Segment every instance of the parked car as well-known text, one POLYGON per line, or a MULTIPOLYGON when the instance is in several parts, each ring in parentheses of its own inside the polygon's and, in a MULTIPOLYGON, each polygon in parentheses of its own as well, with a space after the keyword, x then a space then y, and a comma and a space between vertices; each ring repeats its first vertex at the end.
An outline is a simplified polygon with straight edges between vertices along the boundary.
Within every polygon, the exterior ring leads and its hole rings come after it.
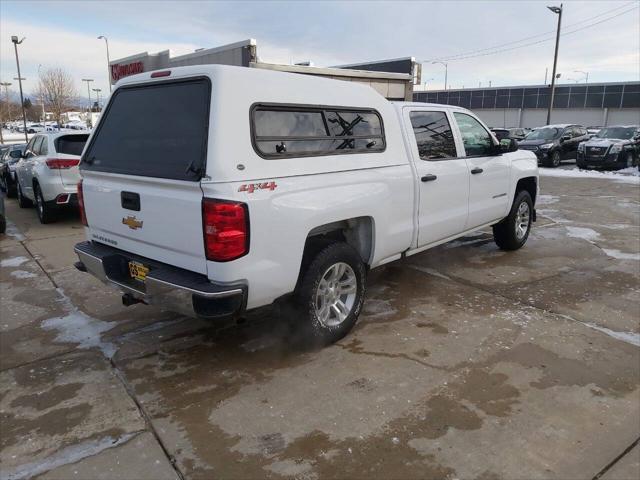
POLYGON ((527 133, 524 128, 514 127, 509 128, 492 128, 491 130, 494 134, 498 140, 509 139, 514 139, 520 141, 524 139, 527 133))
POLYGON ((6 231, 6 217, 4 201, 4 196, 0 195, 0 234, 4 234, 6 231))
POLYGON ((587 141, 580 143, 577 155, 577 165, 581 168, 591 168, 614 169, 636 166, 639 162, 640 154, 640 127, 637 125, 628 125, 624 126, 612 126, 604 127, 593 137, 587 141))
POLYGON ((603 127, 601 126, 589 126, 588 128, 587 126, 587 131, 588 135, 592 137, 593 136, 597 134, 603 127))
POLYGON ((532 151, 536 154, 539 163, 548 167, 558 167, 562 160, 575 159, 577 154, 577 149, 580 142, 588 140, 588 135, 585 127, 579 125, 563 124, 557 125, 550 125, 538 128, 529 133, 523 141, 519 142, 519 148, 522 149, 532 151))
POLYGON ((499 248, 515 251, 524 245, 529 235, 537 192, 537 163, 531 152, 517 150, 515 141, 502 149, 486 127, 471 111, 452 106, 420 103, 390 103, 368 86, 295 74, 218 65, 200 65, 129 76, 119 81, 84 151, 78 195, 88 241, 77 244, 78 268, 121 290, 124 304, 157 303, 169 309, 207 318, 243 315, 245 311, 271 304, 285 305, 297 327, 322 344, 335 341, 347 334, 361 313, 368 270, 491 225, 499 248))
POLYGON ((9 148, 0 160, 0 186, 6 193, 9 198, 15 197, 17 193, 16 172, 16 166, 22 157, 26 147, 26 144, 14 144, 9 146, 9 148))
POLYGON ((81 153, 88 138, 88 133, 65 132, 53 134, 39 134, 34 136, 27 145, 23 157, 16 166, 17 180, 17 194, 19 206, 24 209, 35 203, 38 216, 41 223, 49 223, 55 220, 57 212, 62 208, 77 205, 77 184, 80 179, 78 167, 81 153))
POLYGON ((46 129, 45 125, 35 123, 33 124, 27 124, 27 133, 32 133, 30 134, 37 133, 41 133, 46 131, 46 129))

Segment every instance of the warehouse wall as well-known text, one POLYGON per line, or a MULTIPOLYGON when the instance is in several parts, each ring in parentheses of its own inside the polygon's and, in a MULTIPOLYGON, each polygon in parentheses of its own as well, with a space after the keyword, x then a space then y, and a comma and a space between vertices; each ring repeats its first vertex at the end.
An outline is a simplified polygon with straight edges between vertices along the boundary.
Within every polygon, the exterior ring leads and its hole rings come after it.
MULTIPOLYGON (((596 108, 592 109, 556 109, 552 111, 551 123, 573 123, 586 126, 599 125, 640 124, 640 109, 609 109, 596 108)), ((535 128, 546 124, 547 109, 472 109, 489 127, 524 127, 535 128)))

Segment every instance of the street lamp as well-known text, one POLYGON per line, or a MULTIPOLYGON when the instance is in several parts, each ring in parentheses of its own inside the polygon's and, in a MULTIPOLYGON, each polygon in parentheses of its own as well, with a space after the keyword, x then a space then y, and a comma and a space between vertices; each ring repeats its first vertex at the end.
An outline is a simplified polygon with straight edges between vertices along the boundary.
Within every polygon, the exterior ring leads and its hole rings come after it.
POLYGON ((580 73, 584 75, 585 77, 585 83, 588 83, 589 73, 589 72, 579 70, 575 70, 574 73, 580 73))
POLYGON ((106 36, 101 35, 96 38, 105 40, 107 59, 108 81, 110 93, 112 88, 111 83, 110 61, 109 54, 109 49, 108 40, 106 36))
POLYGON ((558 52, 561 27, 561 21, 563 8, 563 4, 561 4, 560 7, 552 6, 546 6, 549 10, 558 15, 558 19, 555 48, 552 76, 550 101, 548 108, 546 125, 550 125, 551 114, 553 106, 555 91, 556 70, 557 64, 558 52))
POLYGON ((83 82, 87 82, 88 95, 89 105, 88 116, 89 122, 89 126, 91 126, 91 106, 90 83, 94 81, 93 79, 82 79, 83 82))
POLYGON ((100 111, 100 95, 101 89, 99 88, 94 88, 93 91, 96 92, 97 102, 98 108, 100 111))
POLYGON ((22 85, 22 79, 20 71, 20 67, 18 54, 17 45, 22 43, 26 37, 19 40, 17 36, 12 36, 11 39, 14 46, 18 75, 17 80, 19 81, 19 85, 23 122, 25 141, 28 142, 28 139, 26 123, 26 114, 24 106, 23 92, 22 85))
POLYGON ((38 68, 39 86, 41 103, 42 105, 42 119, 43 125, 47 126, 46 125, 46 117, 44 99, 43 83, 41 79, 40 69, 43 67, 39 63, 38 68))
POLYGON ((432 64, 440 64, 444 66, 445 68, 445 90, 447 90, 447 86, 448 68, 448 63, 439 61, 433 61, 432 64))
POLYGON ((427 83, 431 81, 435 80, 435 78, 430 78, 424 81, 424 90, 428 89, 427 88, 427 83))

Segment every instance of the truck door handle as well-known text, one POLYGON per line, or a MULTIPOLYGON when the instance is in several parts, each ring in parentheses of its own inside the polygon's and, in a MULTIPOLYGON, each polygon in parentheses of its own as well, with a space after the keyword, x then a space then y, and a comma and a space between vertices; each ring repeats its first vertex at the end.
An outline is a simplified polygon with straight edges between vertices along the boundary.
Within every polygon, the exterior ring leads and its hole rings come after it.
POLYGON ((136 211, 140 211, 140 197, 138 193, 125 191, 121 191, 121 204, 122 208, 131 210, 136 211))
POLYGON ((432 174, 428 174, 421 177, 421 181, 424 182, 433 181, 437 179, 437 176, 432 174))
POLYGON ((471 174, 478 174, 483 172, 483 169, 481 168, 475 167, 477 168, 475 168, 471 170, 471 174))

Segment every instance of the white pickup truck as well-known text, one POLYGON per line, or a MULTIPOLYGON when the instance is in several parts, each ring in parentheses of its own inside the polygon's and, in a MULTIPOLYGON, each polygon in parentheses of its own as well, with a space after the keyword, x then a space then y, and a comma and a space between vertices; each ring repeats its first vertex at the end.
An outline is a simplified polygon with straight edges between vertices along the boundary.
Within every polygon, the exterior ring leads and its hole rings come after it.
POLYGON ((536 157, 530 151, 519 151, 516 144, 501 145, 478 118, 467 110, 446 105, 389 102, 369 87, 355 83, 248 68, 210 65, 175 68, 130 76, 119 82, 83 153, 78 196, 88 241, 77 244, 78 268, 121 290, 125 305, 142 302, 201 317, 241 316, 245 311, 277 302, 294 307, 292 320, 323 344, 338 340, 352 328, 363 306, 367 271, 491 225, 497 245, 504 250, 516 250, 526 242, 535 213, 538 178, 536 157))

